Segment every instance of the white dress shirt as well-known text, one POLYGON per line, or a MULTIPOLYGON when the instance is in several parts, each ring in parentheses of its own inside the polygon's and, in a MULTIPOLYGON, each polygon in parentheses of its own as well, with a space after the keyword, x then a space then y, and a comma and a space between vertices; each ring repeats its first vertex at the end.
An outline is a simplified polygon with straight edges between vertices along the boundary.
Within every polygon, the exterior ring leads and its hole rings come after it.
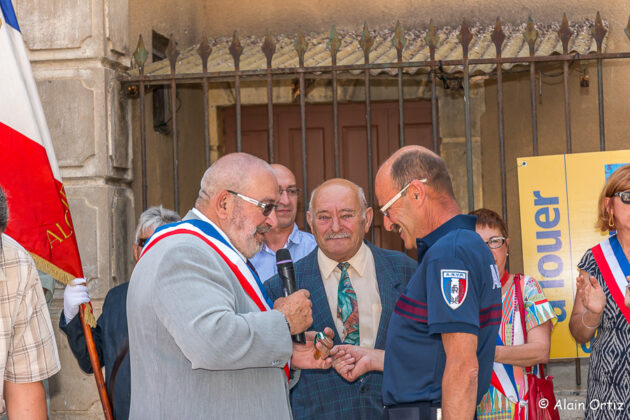
MULTIPOLYGON (((357 298, 359 317, 359 335, 361 347, 374 348, 382 310, 373 254, 366 244, 363 242, 356 254, 347 261, 350 265, 348 272, 349 277, 357 298)), ((318 252, 318 265, 325 289, 330 309, 341 342, 345 337, 343 323, 337 316, 338 296, 338 289, 341 271, 337 266, 340 263, 327 257, 320 248, 318 252)))

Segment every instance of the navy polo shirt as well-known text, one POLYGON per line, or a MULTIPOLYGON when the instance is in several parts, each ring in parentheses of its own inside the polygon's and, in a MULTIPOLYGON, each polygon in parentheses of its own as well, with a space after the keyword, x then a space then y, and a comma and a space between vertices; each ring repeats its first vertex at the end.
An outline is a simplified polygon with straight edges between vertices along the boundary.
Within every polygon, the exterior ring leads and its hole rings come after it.
POLYGON ((489 388, 493 366, 495 346, 501 315, 501 288, 497 268, 490 250, 475 230, 476 216, 457 215, 423 238, 417 240, 419 265, 396 305, 390 321, 387 336, 382 392, 385 406, 416 402, 429 402, 440 405, 442 393, 441 386, 446 358, 441 339, 441 333, 463 332, 478 335, 477 355, 479 366, 479 377, 477 399, 477 404, 489 388))

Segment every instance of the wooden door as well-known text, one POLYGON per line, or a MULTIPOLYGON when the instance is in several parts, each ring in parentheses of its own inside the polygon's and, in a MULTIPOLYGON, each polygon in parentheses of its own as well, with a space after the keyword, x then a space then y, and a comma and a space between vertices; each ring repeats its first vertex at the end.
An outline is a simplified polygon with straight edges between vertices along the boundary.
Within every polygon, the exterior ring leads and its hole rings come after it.
MULTIPOLYGON (((339 104, 339 154, 340 176, 354 182, 363 188, 369 201, 368 180, 368 156, 366 138, 365 105, 360 103, 339 104)), ((335 176, 335 170, 332 104, 316 104, 306 106, 307 144, 307 166, 308 193, 324 181, 335 176)), ((299 106, 274 106, 274 150, 275 162, 285 165, 294 172, 298 185, 302 187, 302 154, 299 106)), ((399 129, 398 106, 397 102, 378 102, 372 104, 372 164, 374 177, 380 164, 399 148, 399 129)), ((242 107, 242 150, 268 161, 267 106, 262 106, 242 107)), ((430 101, 405 102, 405 143, 421 145, 433 149, 430 101)), ((402 242, 397 234, 384 231, 382 217, 374 197, 374 244, 391 249, 402 249, 402 242)), ((236 134, 235 107, 224 109, 224 144, 226 153, 236 152, 236 134)), ((304 213, 310 197, 302 196, 296 222, 304 229, 304 213)))

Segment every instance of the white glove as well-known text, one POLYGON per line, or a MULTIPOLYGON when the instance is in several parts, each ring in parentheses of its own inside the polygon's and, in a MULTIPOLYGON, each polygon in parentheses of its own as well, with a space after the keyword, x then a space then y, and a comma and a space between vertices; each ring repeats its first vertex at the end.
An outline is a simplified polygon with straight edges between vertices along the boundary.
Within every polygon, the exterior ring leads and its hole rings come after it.
POLYGON ((81 304, 90 302, 87 285, 85 287, 86 280, 83 278, 76 278, 68 285, 67 285, 64 291, 64 316, 67 324, 77 315, 81 304))

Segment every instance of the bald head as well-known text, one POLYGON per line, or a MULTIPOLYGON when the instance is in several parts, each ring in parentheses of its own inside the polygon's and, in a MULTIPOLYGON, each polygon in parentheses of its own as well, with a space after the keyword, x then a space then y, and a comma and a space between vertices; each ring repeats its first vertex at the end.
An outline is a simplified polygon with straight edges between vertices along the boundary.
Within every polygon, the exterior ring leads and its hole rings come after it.
POLYGON ((380 168, 377 174, 377 182, 383 182, 383 178, 389 178, 397 189, 401 189, 410 182, 414 180, 427 179, 426 184, 430 186, 436 193, 447 196, 449 198, 454 199, 454 194, 451 179, 444 161, 439 155, 424 147, 415 145, 411 145, 402 148, 396 151, 391 157, 386 160, 380 168))
POLYGON ((294 173, 287 167, 281 164, 274 163, 270 165, 279 181, 279 184, 282 185, 281 179, 286 178, 292 184, 296 184, 296 179, 294 173))
POLYGON ((272 208, 268 207, 275 204, 278 200, 278 183, 271 167, 261 159, 245 153, 232 153, 224 156, 211 165, 205 173, 201 182, 201 189, 194 207, 216 225, 228 238, 234 247, 247 258, 252 258, 262 247, 264 236, 275 223, 272 208))
POLYGON ((364 191, 360 186, 348 180, 340 178, 335 178, 326 181, 315 188, 311 194, 309 205, 309 212, 312 213, 315 206, 318 195, 322 192, 333 188, 339 191, 345 189, 349 190, 356 198, 362 215, 365 216, 365 211, 367 210, 368 206, 364 191))
POLYGON ((259 176, 273 172, 271 166, 266 162, 252 155, 245 153, 232 153, 224 156, 213 163, 206 171, 201 181, 201 185, 199 195, 197 199, 196 206, 205 200, 211 198, 217 193, 224 190, 230 190, 240 192, 248 191, 252 185, 257 182, 259 176))
POLYGON ((384 226, 386 230, 399 233, 407 249, 411 249, 417 246, 416 239, 424 237, 446 221, 460 213, 459 208, 455 200, 450 177, 443 159, 431 151, 421 146, 408 146, 398 150, 380 167, 375 180, 375 194, 384 214, 384 226))

